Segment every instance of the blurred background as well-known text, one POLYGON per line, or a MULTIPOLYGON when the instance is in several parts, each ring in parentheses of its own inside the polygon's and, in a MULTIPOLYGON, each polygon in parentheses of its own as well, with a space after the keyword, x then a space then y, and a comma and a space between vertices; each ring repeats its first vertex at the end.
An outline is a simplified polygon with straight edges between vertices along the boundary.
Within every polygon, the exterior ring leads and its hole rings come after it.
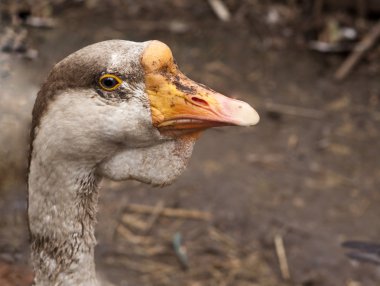
POLYGON ((37 91, 53 65, 72 52, 91 43, 109 39, 123 39, 135 41, 157 39, 169 44, 182 71, 191 78, 227 95, 247 101, 259 111, 262 122, 255 128, 224 128, 207 131, 197 144, 188 169, 172 186, 157 189, 137 182, 103 182, 98 218, 96 260, 98 271, 117 285, 275 285, 338 285, 357 286, 380 285, 380 266, 349 260, 340 244, 347 240, 380 241, 380 164, 380 108, 380 47, 378 40, 380 33, 380 2, 375 0, 265 0, 139 0, 0 0, 0 279, 1 285, 26 285, 30 279, 28 235, 26 220, 26 180, 28 145, 31 111, 37 91))

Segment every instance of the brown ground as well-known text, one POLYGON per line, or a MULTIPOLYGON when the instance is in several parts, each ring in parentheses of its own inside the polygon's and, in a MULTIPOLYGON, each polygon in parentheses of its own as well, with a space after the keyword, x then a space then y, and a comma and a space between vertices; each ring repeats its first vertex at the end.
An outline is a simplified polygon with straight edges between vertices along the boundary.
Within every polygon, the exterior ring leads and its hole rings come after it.
MULTIPOLYGON (((379 285, 380 271, 378 267, 349 262, 339 244, 348 239, 380 241, 380 193, 377 187, 380 183, 380 149, 376 146, 380 138, 380 101, 379 68, 374 62, 361 65, 342 84, 332 81, 333 70, 344 59, 337 55, 324 55, 313 53, 293 43, 294 36, 289 40, 277 36, 290 30, 265 28, 255 22, 255 12, 244 13, 244 20, 224 24, 215 19, 207 5, 192 7, 185 5, 162 18, 157 6, 125 14, 109 8, 87 11, 75 6, 57 12, 59 25, 53 30, 30 29, 30 38, 41 57, 31 62, 3 55, 11 71, 0 78, 3 88, 1 112, 11 120, 28 119, 33 95, 53 63, 86 44, 106 39, 119 38, 138 41, 158 38, 171 46, 179 66, 190 77, 228 95, 241 98, 257 107, 262 119, 258 126, 250 129, 229 128, 207 131, 197 145, 188 170, 171 186, 160 189, 133 182, 118 184, 106 181, 102 190, 99 214, 97 260, 99 272, 118 285, 350 285, 379 285), (210 213, 213 218, 209 221, 159 216, 152 220, 152 215, 138 214, 129 204, 135 204, 197 210, 210 213), (282 237, 292 278, 287 282, 282 278, 274 245, 274 237, 282 237), (173 247, 173 241, 180 236, 187 251, 187 262, 181 262, 173 247), (295 116, 273 111, 267 103, 295 106, 306 110, 295 109, 295 116), (22 114, 18 117, 8 110, 13 95, 23 101, 22 114), (183 33, 176 30, 180 24, 187 29, 183 33), (190 17, 186 9, 193 12, 190 17)), ((3 191, 0 200, 0 260, 23 263, 27 260, 27 233, 25 219, 25 186, 17 176, 10 184, 3 176, 3 191)), ((2 147, 9 151, 9 158, 18 158, 23 152, 25 138, 20 134, 14 138, 9 135, 0 135, 2 147)), ((2 134, 10 134, 19 130, 2 123, 2 134)))

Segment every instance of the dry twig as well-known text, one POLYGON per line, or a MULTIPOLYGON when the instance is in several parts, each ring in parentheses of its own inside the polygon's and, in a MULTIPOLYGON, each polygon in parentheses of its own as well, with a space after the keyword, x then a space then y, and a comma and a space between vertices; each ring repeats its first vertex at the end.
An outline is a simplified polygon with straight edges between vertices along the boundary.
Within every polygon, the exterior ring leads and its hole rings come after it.
POLYGON ((214 12, 221 21, 226 22, 230 21, 231 16, 229 11, 225 4, 220 0, 208 0, 210 6, 214 12))
POLYGON ((160 216, 164 209, 165 205, 163 201, 161 199, 156 205, 154 208, 152 213, 147 223, 146 229, 145 230, 145 234, 149 234, 149 233, 160 216))
POLYGON ((140 219, 133 215, 124 214, 121 219, 121 220, 123 223, 124 224, 135 229, 142 231, 146 231, 148 227, 148 224, 144 221, 140 219))
POLYGON ((283 279, 286 280, 290 279, 290 274, 287 260, 286 253, 283 241, 282 236, 278 235, 276 235, 274 239, 275 247, 279 262, 281 274, 283 279))
POLYGON ((336 72, 334 76, 336 80, 343 80, 350 72, 353 68, 360 60, 369 49, 374 45, 376 41, 380 36, 380 21, 375 24, 372 28, 354 48, 354 49, 347 59, 343 62, 336 72))
POLYGON ((125 239, 130 242, 134 244, 144 244, 142 245, 152 244, 153 240, 152 238, 144 236, 137 235, 133 233, 127 228, 121 224, 117 227, 117 232, 125 239))
MULTIPOLYGON (((175 218, 190 219, 210 221, 212 217, 210 213, 196 210, 192 210, 172 208, 163 208, 160 214, 163 216, 175 218)), ((132 212, 143 214, 153 214, 157 213, 157 208, 156 206, 152 206, 137 204, 129 204, 128 209, 132 212)))

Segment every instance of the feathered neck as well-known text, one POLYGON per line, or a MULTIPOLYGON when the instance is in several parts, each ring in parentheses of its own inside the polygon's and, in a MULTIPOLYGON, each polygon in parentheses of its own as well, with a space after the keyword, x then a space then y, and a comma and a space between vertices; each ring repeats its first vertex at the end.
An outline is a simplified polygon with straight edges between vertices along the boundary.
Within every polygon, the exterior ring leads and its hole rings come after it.
POLYGON ((96 242, 94 231, 96 220, 98 193, 97 184, 99 180, 95 175, 93 169, 85 164, 79 164, 75 162, 66 161, 51 165, 51 161, 46 161, 36 148, 31 162, 29 178, 29 222, 31 231, 32 253, 32 260, 35 271, 35 285, 97 285, 95 272, 94 255, 94 249, 96 242))
POLYGON ((32 243, 32 261, 36 275, 35 280, 35 286, 56 285, 98 285, 95 274, 94 249, 96 242, 94 231, 96 220, 98 193, 97 186, 103 176, 116 180, 136 179, 140 181, 156 185, 165 185, 174 180, 185 168, 187 162, 190 157, 196 137, 192 136, 173 141, 168 141, 151 147, 123 150, 115 153, 109 159, 97 164, 90 160, 78 161, 59 154, 51 148, 48 148, 38 134, 31 157, 29 177, 29 205, 28 209, 29 221, 32 243))

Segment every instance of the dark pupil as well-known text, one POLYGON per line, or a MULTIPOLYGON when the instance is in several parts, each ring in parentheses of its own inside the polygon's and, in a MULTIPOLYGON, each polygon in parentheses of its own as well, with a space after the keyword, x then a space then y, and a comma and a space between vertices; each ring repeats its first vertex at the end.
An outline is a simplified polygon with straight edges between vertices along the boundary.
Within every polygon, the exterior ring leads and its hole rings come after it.
POLYGON ((114 87, 117 83, 116 79, 112 78, 113 77, 109 77, 104 79, 103 80, 102 82, 105 87, 110 88, 114 87))

